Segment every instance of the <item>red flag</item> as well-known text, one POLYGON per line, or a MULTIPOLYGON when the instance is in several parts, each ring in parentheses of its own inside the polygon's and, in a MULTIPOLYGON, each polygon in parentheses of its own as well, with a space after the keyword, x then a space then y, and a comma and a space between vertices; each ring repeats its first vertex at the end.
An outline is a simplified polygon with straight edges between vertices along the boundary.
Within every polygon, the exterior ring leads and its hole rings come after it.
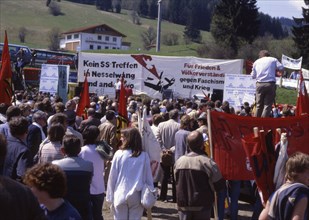
POLYGON ((11 98, 13 95, 12 85, 11 82, 12 74, 10 57, 8 44, 7 33, 5 30, 5 36, 2 54, 1 61, 2 63, 0 73, 0 103, 4 103, 8 105, 11 105, 11 98))
POLYGON ((303 114, 309 114, 309 99, 305 84, 302 73, 300 73, 299 86, 298 91, 298 95, 296 107, 296 116, 299 116, 303 114))
POLYGON ((274 191, 275 187, 273 180, 276 162, 275 152, 274 150, 274 146, 272 142, 272 133, 271 131, 266 134, 263 132, 259 133, 259 137, 253 137, 253 134, 245 136, 242 140, 244 150, 245 150, 247 158, 249 159, 250 163, 257 186, 262 193, 263 201, 267 201, 272 192, 274 191))
POLYGON ((214 152, 214 159, 218 165, 225 179, 230 180, 250 180, 254 178, 251 170, 247 168, 246 163, 247 165, 246 155, 242 145, 241 139, 247 135, 252 133, 254 127, 259 127, 257 129, 267 131, 272 130, 274 135, 277 128, 281 128, 282 132, 287 133, 288 143, 289 141, 288 155, 297 151, 309 154, 309 148, 307 147, 309 142, 309 115, 298 116, 285 118, 259 118, 239 116, 235 115, 212 111, 211 116, 212 136, 214 152))
POLYGON ((121 81, 121 85, 119 99, 118 117, 118 124, 117 128, 119 129, 126 128, 128 125, 127 107, 126 92, 124 84, 124 79, 122 76, 121 81))
POLYGON ((89 91, 89 87, 87 79, 87 75, 86 74, 85 79, 83 85, 83 89, 81 93, 80 99, 77 110, 76 109, 76 114, 81 117, 84 116, 85 119, 87 119, 87 114, 86 109, 90 107, 89 91))

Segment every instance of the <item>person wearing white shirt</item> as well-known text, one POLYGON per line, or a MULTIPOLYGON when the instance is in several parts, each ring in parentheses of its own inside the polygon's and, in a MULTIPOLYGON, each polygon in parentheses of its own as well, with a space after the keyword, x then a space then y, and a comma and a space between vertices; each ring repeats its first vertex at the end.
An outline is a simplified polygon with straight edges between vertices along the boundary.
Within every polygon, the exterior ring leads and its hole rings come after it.
POLYGON ((79 156, 85 160, 93 163, 93 175, 92 180, 90 186, 90 195, 92 206, 93 220, 103 220, 102 211, 103 204, 105 195, 104 170, 104 161, 96 150, 95 151, 96 145, 96 140, 100 132, 96 126, 92 125, 84 129, 83 133, 84 143, 85 144, 82 148, 79 156))
POLYGON ((115 90, 116 94, 115 95, 115 99, 118 100, 119 98, 121 86, 121 80, 120 82, 119 77, 116 81, 115 86, 115 90))
POLYGON ((254 62, 251 74, 252 78, 257 80, 256 87, 256 108, 255 117, 270 117, 271 114, 272 104, 274 104, 276 92, 276 75, 277 71, 283 71, 284 67, 276 58, 270 56, 269 52, 266 50, 261 50, 259 53, 259 59, 254 62))
POLYGON ((115 154, 113 159, 108 182, 107 187, 106 201, 112 204, 112 208, 115 220, 127 220, 132 219, 136 220, 141 219, 144 209, 141 203, 141 192, 145 183, 149 185, 153 190, 153 181, 150 164, 150 160, 148 155, 146 152, 142 152, 142 138, 137 128, 129 128, 121 131, 121 136, 122 146, 115 154))
POLYGON ((295 79, 296 80, 300 79, 300 75, 299 71, 296 70, 292 72, 289 78, 291 79, 295 79))

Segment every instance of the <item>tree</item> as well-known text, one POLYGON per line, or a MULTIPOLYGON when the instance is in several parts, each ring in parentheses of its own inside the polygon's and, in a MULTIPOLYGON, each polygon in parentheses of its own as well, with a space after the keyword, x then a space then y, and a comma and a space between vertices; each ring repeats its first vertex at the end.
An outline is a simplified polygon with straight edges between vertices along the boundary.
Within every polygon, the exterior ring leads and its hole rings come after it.
POLYGON ((143 43, 143 46, 145 50, 150 50, 151 48, 157 46, 155 45, 156 43, 156 34, 155 30, 151 25, 146 31, 141 34, 141 38, 143 43))
POLYGON ((138 7, 139 7, 138 10, 139 14, 143 16, 148 16, 148 6, 149 8, 147 0, 140 0, 138 7))
POLYGON ((199 43, 201 40, 201 36, 199 28, 198 28, 200 23, 201 23, 198 16, 197 15, 199 11, 199 7, 198 6, 200 5, 198 0, 190 0, 192 1, 188 1, 187 10, 187 23, 184 32, 184 38, 186 43, 188 43, 190 41, 199 43))
POLYGON ((95 5, 96 3, 96 8, 101 10, 108 11, 112 11, 112 0, 96 0, 95 5))
POLYGON ((258 10, 256 6, 256 0, 236 0, 232 1, 228 0, 221 0, 215 9, 210 28, 212 34, 217 43, 233 49, 236 55, 238 50, 238 49, 242 44, 247 43, 251 44, 256 37, 259 29, 258 10))
POLYGON ((168 20, 172 22, 177 24, 186 25, 187 17, 187 10, 188 0, 169 0, 168 15, 168 20))
POLYGON ((20 42, 25 43, 25 39, 27 34, 27 29, 24 27, 20 27, 18 37, 19 35, 20 42))
POLYGON ((115 9, 116 13, 120 13, 121 11, 121 1, 119 0, 117 0, 114 4, 115 9))
MULTIPOLYGON (((296 25, 292 27, 292 32, 294 36, 293 39, 295 43, 300 51, 300 55, 304 57, 303 58, 302 62, 304 68, 309 68, 309 55, 308 57, 309 51, 309 8, 308 9, 302 8, 303 12, 303 18, 293 18, 296 24, 296 25)), ((305 0, 305 5, 309 6, 309 2, 305 0)))
POLYGON ((57 50, 59 49, 60 39, 60 29, 58 28, 53 28, 48 34, 49 42, 50 40, 49 49, 52 50, 57 50))
POLYGON ((54 15, 55 16, 62 15, 61 9, 59 4, 58 4, 54 1, 52 1, 49 5, 49 10, 50 14, 54 15))
POLYGON ((286 28, 284 29, 283 29, 281 21, 282 18, 273 18, 267 14, 259 13, 260 26, 259 31, 259 36, 264 36, 268 34, 272 34, 275 39, 280 39, 284 38, 288 36, 288 32, 286 28))
POLYGON ((140 18, 137 12, 135 11, 131 11, 131 16, 133 24, 135 24, 140 25, 141 23, 140 18))
POLYGON ((149 17, 153 19, 157 18, 158 12, 158 1, 156 0, 151 0, 151 2, 149 8, 149 14, 148 12, 149 17))

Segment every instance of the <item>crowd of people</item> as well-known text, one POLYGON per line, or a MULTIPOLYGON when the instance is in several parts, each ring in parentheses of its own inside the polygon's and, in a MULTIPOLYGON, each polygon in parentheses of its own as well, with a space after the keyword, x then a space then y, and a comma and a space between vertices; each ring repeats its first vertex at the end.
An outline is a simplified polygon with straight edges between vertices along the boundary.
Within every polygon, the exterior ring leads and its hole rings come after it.
MULTIPOLYGON (((199 100, 191 99, 163 100, 131 95, 127 97, 128 128, 120 129, 117 125, 118 109, 121 84, 119 79, 115 85, 116 99, 105 96, 101 97, 92 94, 90 106, 87 110, 87 119, 75 115, 80 97, 75 97, 64 103, 60 97, 36 91, 17 91, 11 106, 0 103, 0 216, 4 216, 8 219, 66 219, 103 220, 102 209, 105 200, 110 206, 115 220, 141 219, 144 209, 141 201, 143 184, 159 189, 158 200, 177 203, 179 220, 200 219, 210 219, 216 195, 218 199, 216 216, 221 220, 226 217, 225 202, 230 201, 229 217, 233 220, 238 219, 238 202, 240 193, 241 181, 224 179, 217 164, 210 156, 207 111, 215 111, 247 117, 291 117, 295 110, 285 105, 280 110, 277 106, 271 107, 274 102, 275 88, 274 75, 277 69, 282 70, 282 65, 274 58, 269 57, 268 51, 260 51, 260 58, 253 66, 253 77, 257 79, 257 105, 245 102, 239 110, 235 110, 227 101, 205 99, 199 100), (141 133, 138 129, 140 116, 143 108, 147 109, 145 119, 151 126, 151 131, 160 147, 159 171, 154 173, 150 160, 151 156, 144 151, 141 133), (96 149, 101 140, 105 142, 113 149, 113 159, 102 156, 96 149), (172 185, 172 199, 168 197, 168 184, 172 185), (11 212, 10 206, 19 208, 16 212, 11 212)), ((286 165, 286 183, 264 204, 256 197, 252 219, 290 219, 308 219, 309 177, 309 155, 302 153, 297 153, 290 157, 286 165)), ((245 182, 254 192, 254 181, 245 182)))
MULTIPOLYGON (((36 208, 38 218, 61 219, 60 216, 65 216, 71 219, 103 219, 102 209, 105 197, 107 202, 112 204, 111 208, 115 219, 141 219, 144 210, 141 204, 141 193, 142 185, 146 182, 152 186, 161 189, 157 199, 167 202, 177 202, 180 219, 209 219, 214 201, 214 191, 218 196, 218 213, 219 219, 223 219, 225 214, 224 206, 226 194, 231 197, 230 219, 237 219, 240 181, 235 180, 225 182, 216 163, 210 158, 208 144, 207 110, 216 111, 248 117, 254 116, 254 106, 247 103, 239 110, 235 111, 227 101, 195 100, 178 100, 174 101, 144 98, 137 96, 128 97, 127 105, 129 128, 121 131, 120 136, 117 127, 118 102, 111 98, 92 96, 87 120, 77 116, 75 110, 80 98, 76 96, 65 103, 58 97, 38 92, 31 95, 24 91, 17 91, 15 102, 10 106, 0 103, 0 139, 6 153, 3 157, 4 161, 0 163, 2 174, 2 181, 15 181, 28 186, 36 197, 42 208, 42 212, 36 208), (161 161, 160 170, 156 176, 152 176, 149 157, 142 149, 141 135, 138 130, 138 117, 143 106, 147 111, 146 120, 150 123, 153 133, 161 147, 161 154, 169 152, 172 156, 172 161, 161 161), (104 160, 95 149, 99 140, 105 140, 114 150, 114 156, 112 160, 104 160), (167 195, 169 182, 172 186, 172 196, 171 201, 167 195)), ((307 174, 302 178, 308 181, 308 163, 304 163, 305 168, 299 169, 295 172, 307 174)), ((253 219, 257 218, 262 209, 262 203, 254 215, 253 219)))

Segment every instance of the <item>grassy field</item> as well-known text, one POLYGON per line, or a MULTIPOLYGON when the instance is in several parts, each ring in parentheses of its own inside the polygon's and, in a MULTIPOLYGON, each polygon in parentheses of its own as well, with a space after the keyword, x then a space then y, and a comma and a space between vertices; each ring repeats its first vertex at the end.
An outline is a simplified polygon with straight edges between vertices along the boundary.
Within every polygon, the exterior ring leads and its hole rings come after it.
POLYGON ((283 104, 285 104, 296 105, 297 95, 297 91, 296 89, 292 89, 282 88, 277 87, 276 94, 276 103, 283 104))
MULTIPOLYGON (((95 6, 91 5, 78 4, 62 0, 59 4, 63 15, 56 16, 52 16, 45 5, 45 1, 40 0, 26 0, 28 1, 14 0, 10 1, 4 0, 0 0, 0 32, 8 31, 9 42, 19 44, 18 32, 20 27, 25 27, 28 31, 25 45, 34 48, 47 48, 49 43, 48 36, 48 32, 53 28, 59 28, 62 33, 72 29, 102 24, 107 24, 119 31, 127 36, 123 41, 131 42, 132 49, 128 53, 146 53, 145 51, 139 50, 142 46, 140 35, 143 32, 150 26, 156 28, 157 22, 156 20, 141 18, 141 25, 134 25, 131 20, 130 11, 122 10, 121 14, 114 13, 96 10, 95 6)), ((178 34, 180 39, 180 45, 174 46, 166 46, 162 45, 160 55, 177 55, 196 56, 196 49, 198 44, 185 45, 182 38, 184 27, 182 26, 163 21, 161 29, 163 33, 173 32, 178 34)), ((212 37, 209 32, 202 32, 203 40, 208 40, 212 37)), ((0 42, 3 42, 4 33, 0 37, 0 42)), ((154 53, 154 49, 147 53, 154 53)))

